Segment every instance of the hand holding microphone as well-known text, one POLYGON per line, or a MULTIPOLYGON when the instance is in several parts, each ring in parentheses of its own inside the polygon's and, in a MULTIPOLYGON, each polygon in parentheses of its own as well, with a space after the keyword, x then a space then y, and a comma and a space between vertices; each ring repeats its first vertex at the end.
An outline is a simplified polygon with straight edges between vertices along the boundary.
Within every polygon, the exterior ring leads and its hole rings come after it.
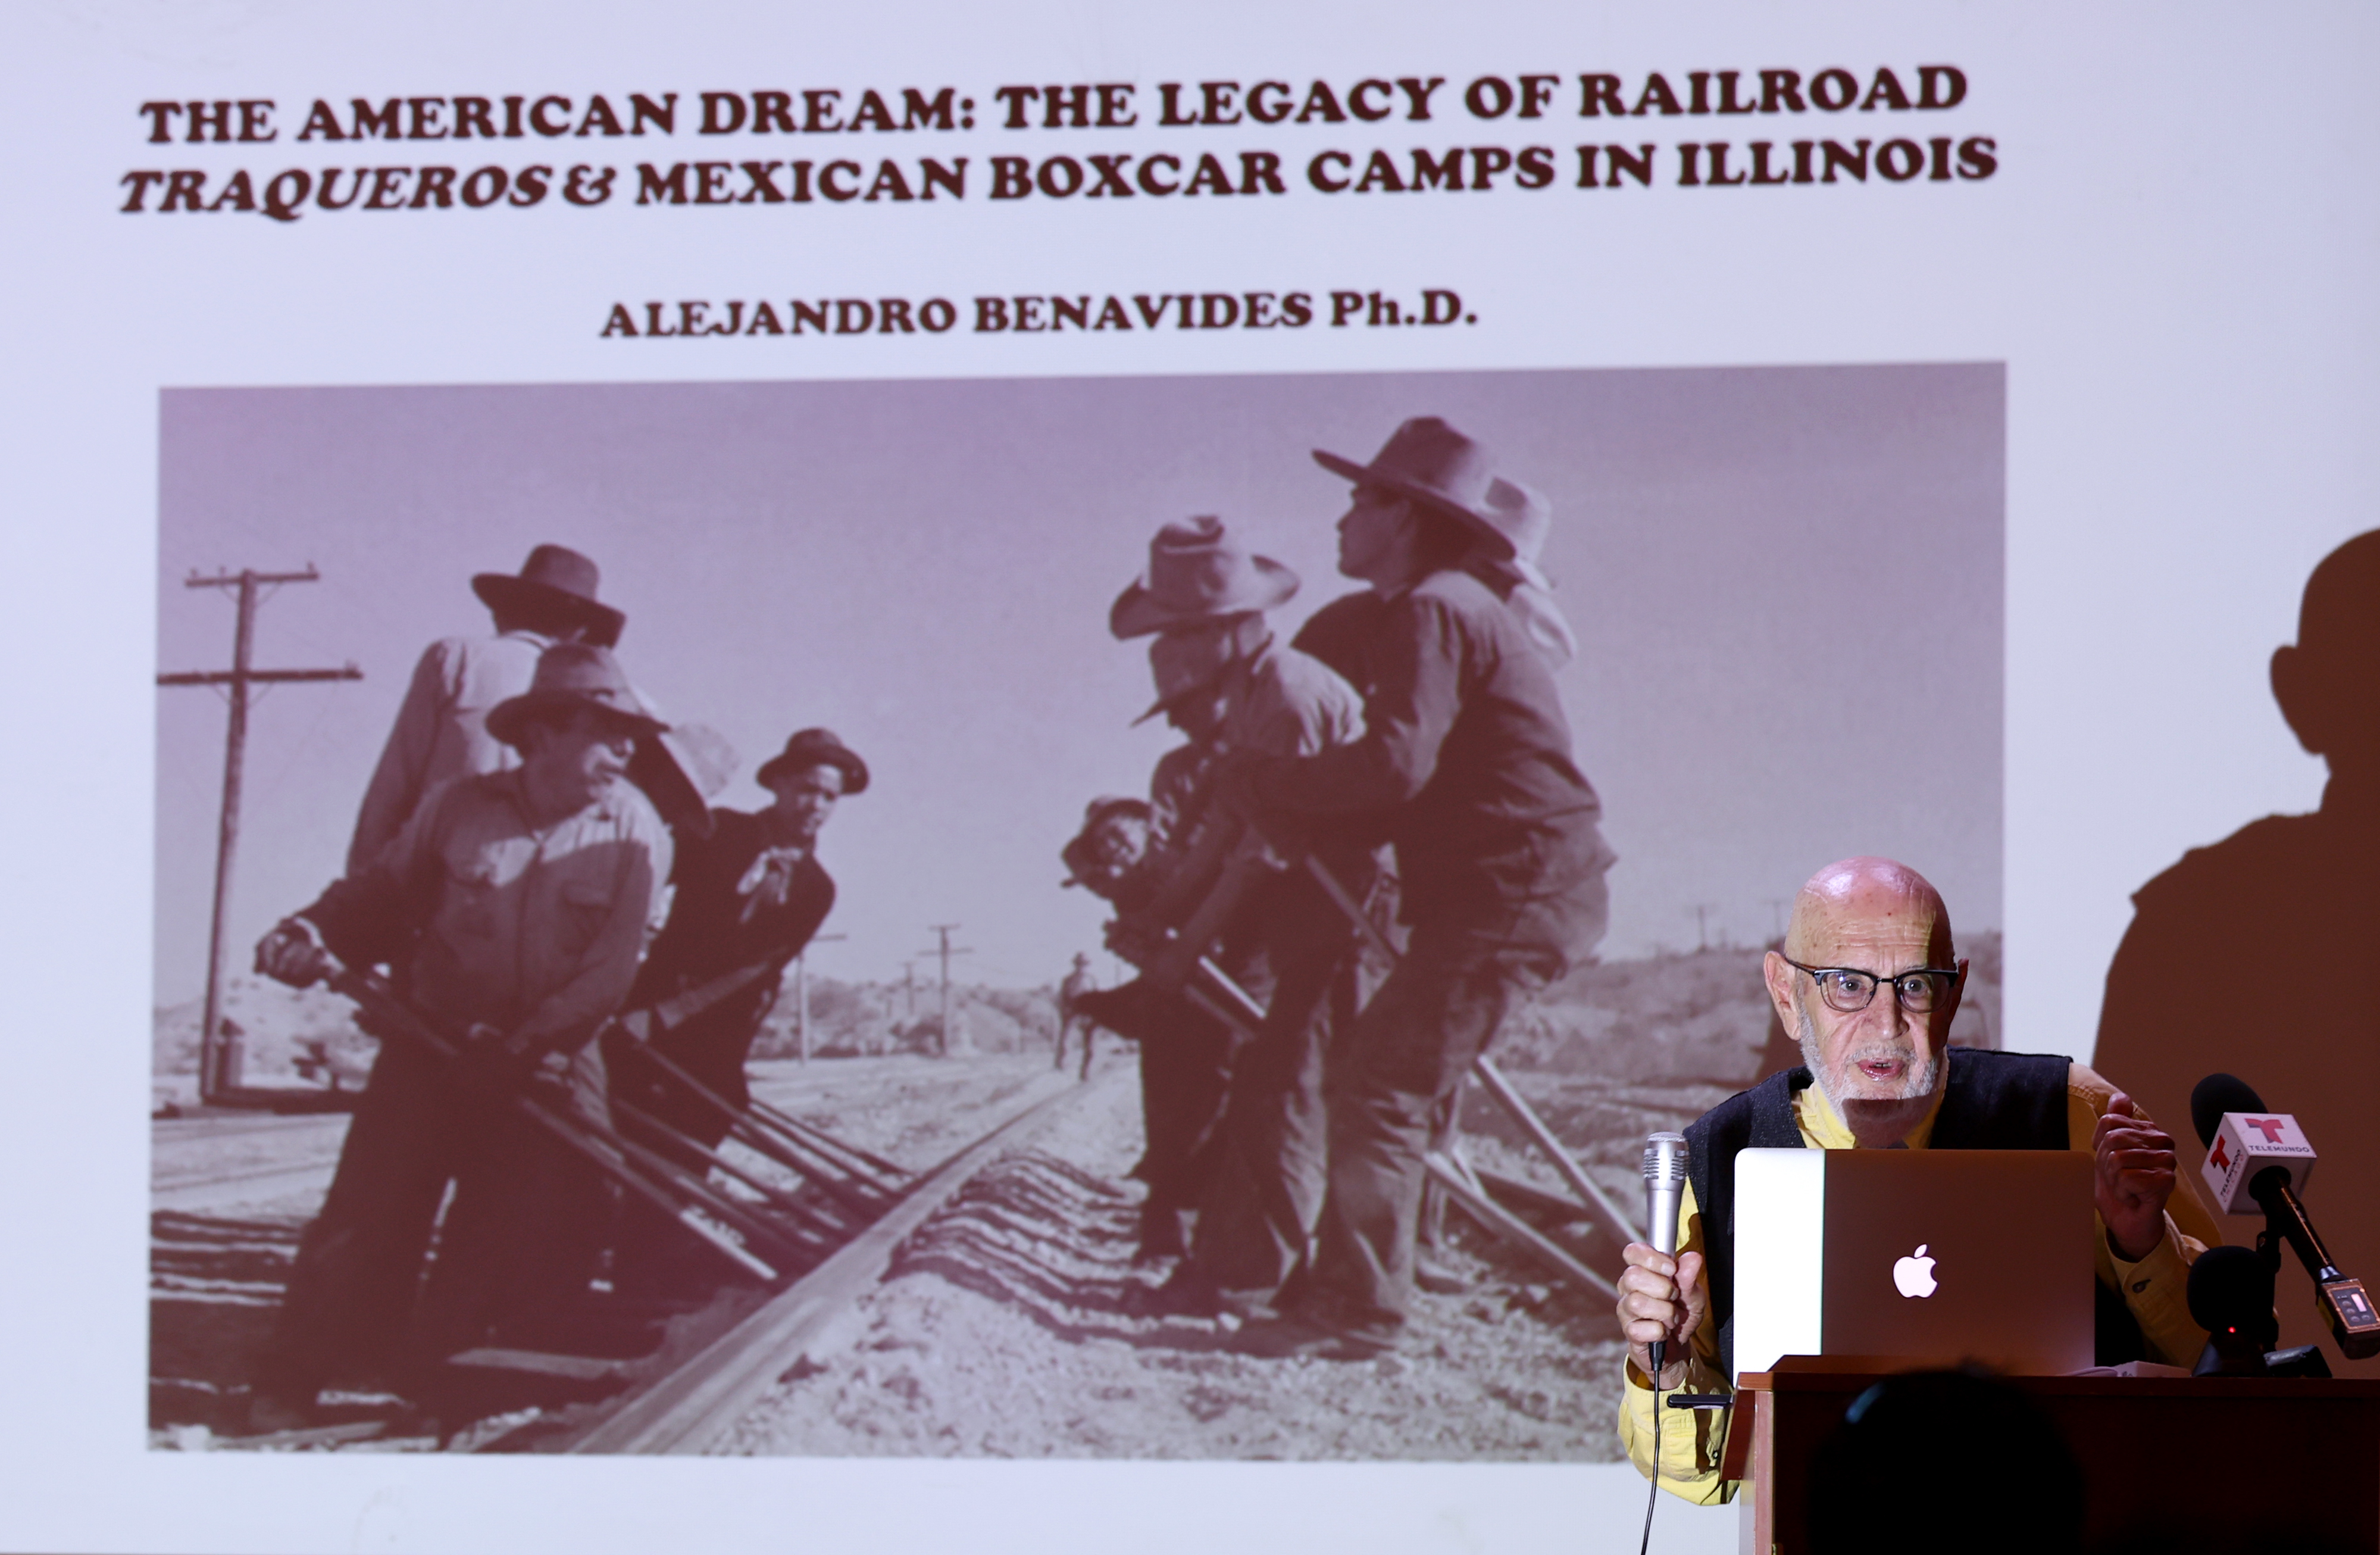
POLYGON ((1647 1243, 1629 1245, 1622 1254, 1627 1266, 1619 1282, 1621 1296, 1617 1311, 1637 1367, 1658 1390, 1675 1388, 1682 1380, 1693 1337, 1708 1306, 1708 1295, 1702 1280, 1704 1259, 1700 1254, 1677 1255, 1680 1212, 1686 1176, 1686 1143, 1682 1135, 1664 1133, 1648 1137, 1643 1160, 1647 1199, 1647 1243))

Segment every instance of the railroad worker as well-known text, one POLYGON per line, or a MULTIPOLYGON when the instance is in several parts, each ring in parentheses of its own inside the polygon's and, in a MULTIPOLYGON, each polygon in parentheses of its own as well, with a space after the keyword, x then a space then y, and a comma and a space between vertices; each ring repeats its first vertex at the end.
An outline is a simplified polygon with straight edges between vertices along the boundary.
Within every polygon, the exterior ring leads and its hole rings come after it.
MULTIPOLYGON (((1783 947, 1764 957, 1766 989, 1785 1028, 1798 1033, 1804 1063, 1719 1104, 1689 1127, 1689 1185, 1682 1206, 1680 1252, 1674 1259, 1636 1243, 1626 1247, 1618 1318, 1630 1347, 1619 1427, 1622 1446, 1649 1475, 1653 1411, 1670 1391, 1728 1392, 1732 1376, 1732 1221, 1733 1159, 1744 1148, 2073 1148, 2094 1155, 2101 1362, 2140 1358, 2189 1367, 2206 1339, 2187 1310, 2187 1267, 2219 1233, 2181 1175, 2172 1138, 2104 1078, 2068 1058, 1948 1047, 1966 974, 1941 896, 1920 874, 1892 860, 1862 856, 1827 866, 1799 891, 1783 947), (1668 1345, 1658 1390, 1648 1372, 1650 1342, 1668 1345)), ((1706 1505, 1732 1495, 1718 1473, 1722 1433, 1697 1427, 1697 1416, 1673 1411, 1663 1419, 1661 1486, 1706 1505)))
POLYGON ((1547 659, 1501 597, 1470 568, 1475 552, 1512 558, 1520 518, 1481 445, 1435 417, 1406 420, 1368 465, 1317 451, 1317 462, 1355 483, 1352 503, 1339 523, 1340 569, 1378 596, 1358 652, 1366 684, 1365 736, 1349 746, 1300 758, 1244 760, 1225 779, 1226 803, 1253 811, 1266 826, 1336 817, 1374 818, 1394 842, 1408 948, 1333 1052, 1328 1079, 1328 1189, 1311 1278, 1278 1322, 1247 1330, 1252 1349, 1342 1358, 1378 1355, 1399 1342, 1410 1301, 1429 1121, 1518 1003, 1564 973, 1600 939, 1608 914, 1604 876, 1614 857, 1598 831, 1599 800, 1572 760, 1570 735, 1547 659))
MULTIPOLYGON (((1500 545, 1476 541, 1462 561, 1462 567, 1496 593, 1554 672, 1566 667, 1578 651, 1575 634, 1553 596, 1555 586, 1538 565, 1551 529, 1551 506, 1541 492, 1499 476, 1488 482, 1485 502, 1512 548, 1508 556, 1500 545)), ((1376 682, 1365 650, 1393 601, 1366 587, 1323 604, 1300 629, 1293 645, 1321 660, 1367 696, 1376 682)), ((1415 1272, 1417 1286, 1439 1294, 1458 1293, 1470 1283, 1444 1256, 1444 1194, 1434 1181, 1425 1184, 1415 1272)), ((1383 942, 1398 944, 1397 882, 1381 828, 1342 825, 1342 837, 1350 844, 1376 841, 1375 885, 1363 908, 1383 942)), ((1333 993, 1342 1029, 1390 969, 1368 945, 1333 993)), ((1460 1091, 1444 1098, 1433 1112, 1427 1149, 1444 1154, 1457 1146, 1460 1091)))
MULTIPOLYGON (((746 1061, 792 962, 802 954, 834 905, 836 885, 818 859, 819 838, 842 798, 866 792, 870 775, 867 763, 830 730, 798 730, 755 775, 773 802, 757 812, 714 808, 708 837, 681 839, 668 917, 638 978, 629 1003, 656 1016, 649 1029, 650 1049, 739 1110, 750 1103, 746 1061)), ((712 1105, 620 1051, 613 1077, 619 1095, 706 1148, 715 1148, 730 1132, 731 1121, 712 1105)))
MULTIPOLYGON (((1128 920, 1143 921, 1177 863, 1164 835, 1157 830, 1155 806, 1138 797, 1106 796, 1089 802, 1081 829, 1060 850, 1068 872, 1062 886, 1082 886, 1117 908, 1120 917, 1110 924, 1111 945, 1130 945, 1135 954, 1152 955, 1142 930, 1119 928, 1128 920)), ((1217 1046, 1227 1051, 1232 1034, 1211 1015, 1178 1002, 1155 998, 1142 978, 1113 989, 1084 988, 1072 1000, 1073 1014, 1139 1045, 1148 1037, 1203 1051, 1217 1046)), ((1162 1056, 1153 1070, 1145 1053, 1139 1067, 1144 1117, 1144 1152, 1127 1175, 1145 1184, 1181 1177, 1184 1153, 1195 1159, 1206 1144, 1196 1136, 1184 1142, 1172 1126, 1184 1109, 1170 1105, 1155 1080, 1167 1073, 1162 1056)), ((1178 1209, 1160 1201, 1157 1212, 1144 1208, 1140 1243, 1146 1260, 1177 1256, 1183 1248, 1178 1209)))
POLYGON ((626 618, 597 599, 599 572, 594 561, 560 544, 536 545, 516 575, 484 573, 471 578, 472 589, 492 613, 493 638, 454 637, 433 641, 421 656, 364 796, 347 855, 346 873, 361 873, 431 792, 455 778, 515 766, 516 755, 484 727, 491 708, 529 688, 540 656, 555 642, 581 641, 608 649, 615 646, 626 618))
POLYGON ((1090 1072, 1097 1023, 1076 1007, 1082 996, 1096 990, 1097 984, 1089 969, 1089 957, 1079 952, 1074 956, 1071 969, 1060 984, 1057 995, 1058 1014, 1052 1068, 1063 1070, 1068 1037, 1079 1026, 1081 1032, 1082 1050, 1078 1079, 1087 1080, 1090 1072))
POLYGON ((487 729, 520 754, 519 767, 459 779, 435 794, 368 868, 345 877, 259 943, 258 970, 298 988, 329 975, 332 956, 353 967, 386 964, 401 994, 466 1045, 456 1068, 400 1040, 384 1040, 350 1125, 334 1182, 298 1253, 270 1351, 259 1373, 251 1425, 271 1429, 298 1420, 334 1375, 381 1375, 498 1338, 533 1349, 539 1321, 564 1316, 586 1292, 609 1226, 606 1194, 591 1170, 502 1101, 519 1084, 539 1084, 592 1123, 607 1119, 603 1070, 591 1038, 626 996, 660 909, 672 860, 670 837, 648 798, 624 778, 638 743, 662 733, 608 650, 567 642, 545 650, 529 688, 490 710, 487 729), (449 1182, 455 1185, 431 1279, 415 1311, 424 1257, 449 1182))
MULTIPOLYGON (((1320 662, 1276 639, 1266 613, 1293 597, 1299 581, 1286 565, 1250 552, 1218 517, 1163 525, 1151 541, 1148 571, 1121 593, 1111 609, 1111 632, 1122 641, 1146 637, 1159 699, 1144 717, 1161 712, 1187 738, 1162 757, 1152 775, 1151 806, 1172 862, 1153 903, 1119 919, 1119 951, 1158 970, 1151 1028, 1138 1035, 1151 1160, 1141 1249, 1151 1257, 1186 1251, 1186 1219, 1206 1196, 1223 1160, 1217 1144, 1228 1089, 1237 1087, 1244 1114, 1267 1114, 1273 1133, 1306 1126, 1318 1136, 1318 1087, 1300 1099, 1293 1059, 1274 1060, 1323 1014, 1330 970, 1354 942, 1352 932, 1303 876, 1275 877, 1250 860, 1243 819, 1210 815, 1211 776, 1219 762, 1239 752, 1297 756, 1343 744, 1361 731, 1360 701, 1352 687, 1320 662), (1210 929, 1220 941, 1219 964, 1270 1013, 1244 1082, 1232 1082, 1235 1040, 1227 1028, 1174 995, 1185 962, 1207 946, 1182 945, 1167 970, 1166 929, 1202 939, 1210 929)), ((1318 1162, 1296 1157, 1309 1184, 1281 1180, 1278 1143, 1261 1148, 1246 1192, 1263 1200, 1251 1213, 1259 1230, 1286 1217, 1297 1253, 1319 1200, 1318 1162)), ((1114 990, 1103 999, 1123 1004, 1135 994, 1114 990)))

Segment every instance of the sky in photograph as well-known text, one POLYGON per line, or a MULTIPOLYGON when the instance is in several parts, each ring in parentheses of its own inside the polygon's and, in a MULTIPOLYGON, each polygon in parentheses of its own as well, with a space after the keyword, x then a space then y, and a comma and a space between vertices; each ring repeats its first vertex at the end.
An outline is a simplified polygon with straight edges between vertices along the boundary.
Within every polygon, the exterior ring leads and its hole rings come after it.
MULTIPOLYGON (((1314 464, 1316 447, 1366 460, 1406 416, 1443 415, 1552 501, 1556 528, 1544 559, 1582 648, 1560 679, 1581 766, 1600 792, 1615 849, 1609 957, 1767 938, 1798 883, 1827 860, 1862 851, 1900 856, 1941 884, 1961 929, 1999 926, 2002 828, 2003 373, 1992 364, 1414 374, 168 391, 161 405, 160 670, 221 669, 230 660, 234 610, 227 591, 184 586, 193 572, 321 570, 321 581, 274 590, 258 613, 253 662, 261 668, 357 665, 361 682, 274 687, 253 709, 231 926, 235 967, 274 918, 309 902, 338 870, 361 794, 419 654, 432 638, 490 630, 468 577, 516 570, 532 544, 556 541, 600 562, 602 597, 628 613, 621 657, 666 715, 721 730, 744 758, 722 804, 759 806, 749 774, 798 726, 829 725, 870 760, 876 782, 834 816, 820 851, 842 893, 810 966, 823 976, 893 979, 953 922, 956 976, 1011 987, 1044 984, 1099 940, 1101 904, 1062 887, 1057 852, 1094 795, 1141 792, 1170 733, 1130 723, 1152 698, 1143 644, 1112 640, 1106 616, 1161 521, 1218 513, 1304 579, 1282 626, 1352 586, 1332 565, 1348 486, 1314 464)), ((223 697, 205 687, 158 691, 156 1001, 176 1003, 202 988, 225 730, 223 697)))

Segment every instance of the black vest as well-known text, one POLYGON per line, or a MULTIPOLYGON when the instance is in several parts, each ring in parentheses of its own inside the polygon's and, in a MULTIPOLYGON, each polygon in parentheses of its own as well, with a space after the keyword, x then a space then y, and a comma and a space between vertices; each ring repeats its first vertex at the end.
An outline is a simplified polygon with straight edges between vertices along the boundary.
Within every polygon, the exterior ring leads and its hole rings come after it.
MULTIPOLYGON (((1800 1148, 1803 1144, 1793 1116, 1793 1094, 1814 1083, 1806 1067, 1794 1067, 1724 1101, 1687 1127, 1688 1172, 1701 1221, 1707 1288, 1724 1371, 1732 1375, 1733 1169, 1735 1154, 1747 1148, 1800 1148)), ((1929 1148, 2069 1149, 2067 1057, 1954 1048, 1949 1051, 1944 1096, 1929 1138, 1929 1148)), ((2096 1360, 2104 1366, 2143 1357, 2142 1335, 2119 1294, 2097 1287, 2096 1360)))

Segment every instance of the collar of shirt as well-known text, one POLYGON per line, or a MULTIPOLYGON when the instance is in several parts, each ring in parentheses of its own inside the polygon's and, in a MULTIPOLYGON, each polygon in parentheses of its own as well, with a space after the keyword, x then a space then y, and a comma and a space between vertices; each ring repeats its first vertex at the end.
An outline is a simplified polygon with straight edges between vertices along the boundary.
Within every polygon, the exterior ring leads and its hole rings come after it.
POLYGON ((611 822, 620 820, 626 791, 634 788, 631 779, 619 777, 601 794, 582 808, 550 820, 540 826, 532 820, 532 808, 525 787, 525 768, 512 767, 486 776, 499 787, 533 835, 544 836, 573 821, 611 822))
MULTIPOLYGON (((1847 1149, 1858 1148, 1857 1140, 1821 1087, 1815 1082, 1794 1093, 1793 1103, 1796 1124, 1806 1146, 1828 1149, 1847 1149)), ((1911 1149, 1925 1149, 1947 1087, 1939 1087, 1924 1117, 1904 1136, 1903 1144, 1911 1149)))

